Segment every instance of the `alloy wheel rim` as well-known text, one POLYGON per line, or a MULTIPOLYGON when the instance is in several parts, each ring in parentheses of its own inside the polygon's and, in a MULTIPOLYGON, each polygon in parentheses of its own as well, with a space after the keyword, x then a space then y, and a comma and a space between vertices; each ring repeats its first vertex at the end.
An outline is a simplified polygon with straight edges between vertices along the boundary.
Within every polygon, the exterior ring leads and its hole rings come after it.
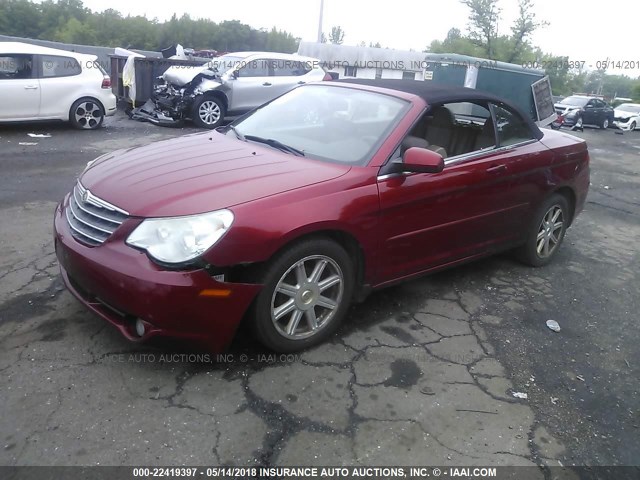
POLYGON ((336 314, 341 303, 344 289, 344 275, 338 264, 332 258, 322 255, 312 255, 299 260, 284 273, 277 283, 272 296, 271 305, 271 318, 274 326, 279 334, 288 339, 299 340, 311 337, 327 326, 336 314))
POLYGON ((576 121, 576 126, 578 127, 582 127, 583 123, 583 122, 582 118, 578 118, 577 123, 576 121))
POLYGON ((220 118, 221 113, 219 107, 217 103, 212 101, 205 101, 200 105, 199 110, 199 115, 201 120, 206 124, 211 125, 216 123, 220 118))
POLYGON ((609 123, 608 120, 609 119, 605 119, 603 123, 603 126, 605 129, 608 128, 609 123))
POLYGON ((102 112, 95 102, 87 101, 80 104, 76 109, 74 113, 76 122, 84 129, 93 129, 98 125, 102 116, 102 112))
POLYGON ((536 250, 538 257, 545 259, 551 256, 557 248, 562 236, 564 221, 562 208, 558 205, 554 205, 546 212, 539 227, 536 243, 536 250))

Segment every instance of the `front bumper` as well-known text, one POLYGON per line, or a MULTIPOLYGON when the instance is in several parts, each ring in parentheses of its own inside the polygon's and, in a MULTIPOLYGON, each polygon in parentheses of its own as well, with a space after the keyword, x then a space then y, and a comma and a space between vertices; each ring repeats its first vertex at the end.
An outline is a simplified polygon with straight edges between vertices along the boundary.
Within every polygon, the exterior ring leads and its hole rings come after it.
POLYGON ((573 116, 569 117, 563 117, 563 120, 562 125, 565 126, 574 126, 576 123, 578 116, 573 116))
MULTIPOLYGON (((631 128, 631 124, 634 123, 632 120, 633 119, 629 119, 625 121, 618 120, 614 120, 613 123, 614 126, 622 130, 630 130, 631 128)), ((638 125, 636 121, 636 129, 638 125)))
POLYGON ((162 269, 149 260, 146 254, 125 245, 124 241, 135 225, 125 223, 99 247, 88 247, 77 241, 72 235, 64 213, 68 201, 67 197, 56 209, 54 221, 55 251, 60 264, 62 277, 66 286, 75 297, 89 309, 116 327, 128 339, 139 343, 158 336, 178 338, 190 341, 215 353, 223 351, 230 343, 247 309, 260 289, 261 285, 218 282, 203 269, 187 271, 168 271, 162 269), (146 328, 143 336, 137 336, 135 329, 136 319, 142 320, 146 328), (224 297, 215 293, 221 291, 230 291, 224 297))

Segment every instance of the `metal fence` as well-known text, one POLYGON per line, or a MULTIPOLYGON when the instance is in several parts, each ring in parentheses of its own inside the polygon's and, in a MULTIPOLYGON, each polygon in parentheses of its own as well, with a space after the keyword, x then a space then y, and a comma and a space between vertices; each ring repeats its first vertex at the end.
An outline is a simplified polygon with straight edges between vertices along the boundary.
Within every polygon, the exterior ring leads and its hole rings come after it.
MULTIPOLYGON (((110 55, 114 55, 116 49, 109 47, 95 46, 72 44, 19 37, 0 35, 0 42, 19 42, 32 44, 41 46, 85 54, 96 55, 100 64, 109 72, 110 66, 110 55)), ((162 58, 162 54, 158 52, 138 50, 131 50, 149 57, 153 57, 162 58)))

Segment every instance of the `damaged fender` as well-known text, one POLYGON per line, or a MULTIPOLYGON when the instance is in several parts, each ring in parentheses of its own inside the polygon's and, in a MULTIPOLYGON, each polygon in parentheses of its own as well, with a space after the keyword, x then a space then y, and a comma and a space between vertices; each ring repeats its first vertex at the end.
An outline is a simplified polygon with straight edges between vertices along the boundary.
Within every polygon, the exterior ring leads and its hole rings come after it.
POLYGON ((190 118, 199 126, 205 128, 215 128, 222 122, 225 113, 223 102, 215 99, 203 99, 202 94, 213 90, 222 89, 224 84, 218 72, 207 65, 200 67, 188 67, 174 66, 169 68, 162 76, 158 78, 151 97, 142 107, 134 108, 128 112, 131 119, 149 122, 160 126, 181 127, 186 119, 190 118))

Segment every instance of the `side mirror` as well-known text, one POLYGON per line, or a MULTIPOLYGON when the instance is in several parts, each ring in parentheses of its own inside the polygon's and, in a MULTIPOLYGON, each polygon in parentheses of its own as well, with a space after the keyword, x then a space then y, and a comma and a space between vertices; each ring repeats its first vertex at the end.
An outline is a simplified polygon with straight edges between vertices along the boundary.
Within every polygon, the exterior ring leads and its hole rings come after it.
POLYGON ((440 154, 428 149, 415 147, 411 147, 404 153, 402 161, 396 163, 395 172, 402 172, 429 173, 438 173, 443 171, 444 167, 444 159, 440 154))

